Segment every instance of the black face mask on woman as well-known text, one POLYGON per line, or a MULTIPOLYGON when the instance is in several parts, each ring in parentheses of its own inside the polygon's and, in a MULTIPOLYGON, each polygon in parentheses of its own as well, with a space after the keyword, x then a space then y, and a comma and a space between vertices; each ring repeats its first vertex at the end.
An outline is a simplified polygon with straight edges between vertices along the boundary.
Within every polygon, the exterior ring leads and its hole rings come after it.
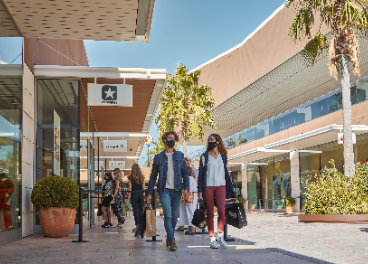
POLYGON ((167 139, 166 144, 169 148, 173 148, 175 145, 175 140, 168 140, 167 139))
POLYGON ((213 149, 217 146, 217 142, 208 142, 208 147, 211 151, 213 149))

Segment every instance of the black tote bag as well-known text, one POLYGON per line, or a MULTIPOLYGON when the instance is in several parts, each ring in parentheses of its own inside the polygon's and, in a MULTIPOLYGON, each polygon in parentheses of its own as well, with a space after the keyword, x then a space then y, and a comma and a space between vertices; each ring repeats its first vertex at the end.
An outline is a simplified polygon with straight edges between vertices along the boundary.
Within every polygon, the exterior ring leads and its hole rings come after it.
POLYGON ((245 213, 243 204, 239 203, 234 203, 233 206, 226 208, 226 212, 225 210, 227 224, 228 224, 240 229, 245 226, 247 225, 246 215, 245 213))
POLYGON ((203 229, 207 227, 207 221, 206 212, 203 206, 203 200, 199 201, 199 209, 196 209, 193 216, 192 220, 192 224, 197 227, 203 229))

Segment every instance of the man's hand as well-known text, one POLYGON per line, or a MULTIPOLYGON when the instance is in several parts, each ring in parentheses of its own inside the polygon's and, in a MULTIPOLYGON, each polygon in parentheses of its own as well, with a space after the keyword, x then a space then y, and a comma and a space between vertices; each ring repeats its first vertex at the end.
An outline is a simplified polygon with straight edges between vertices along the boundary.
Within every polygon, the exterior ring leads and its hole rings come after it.
POLYGON ((152 195, 150 194, 148 194, 146 199, 146 203, 151 203, 152 197, 152 195))
POLYGON ((201 192, 199 193, 198 194, 198 198, 199 200, 203 200, 203 197, 201 192))

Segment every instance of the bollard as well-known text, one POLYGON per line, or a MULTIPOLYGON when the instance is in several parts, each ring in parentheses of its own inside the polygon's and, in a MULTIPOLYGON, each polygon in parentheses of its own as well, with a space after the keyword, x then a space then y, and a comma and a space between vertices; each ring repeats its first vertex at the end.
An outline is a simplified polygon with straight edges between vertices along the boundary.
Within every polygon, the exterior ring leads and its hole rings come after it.
POLYGON ((71 242, 79 242, 77 243, 84 242, 88 242, 88 240, 83 240, 83 190, 80 186, 79 191, 79 231, 78 240, 74 240, 71 242))
POLYGON ((259 199, 259 204, 260 210, 259 214, 262 214, 261 201, 261 199, 259 199))
POLYGON ((225 216, 224 234, 224 240, 227 241, 234 241, 236 240, 232 237, 230 237, 230 234, 228 237, 227 226, 227 220, 225 216))

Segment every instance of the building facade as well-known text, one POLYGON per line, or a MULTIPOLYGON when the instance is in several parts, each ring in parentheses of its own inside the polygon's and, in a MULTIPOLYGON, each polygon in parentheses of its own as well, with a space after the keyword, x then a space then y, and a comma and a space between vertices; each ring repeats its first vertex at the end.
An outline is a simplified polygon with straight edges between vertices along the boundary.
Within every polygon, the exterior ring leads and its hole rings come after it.
MULTIPOLYGON (((295 44, 288 39, 288 31, 295 15, 294 9, 289 9, 283 4, 271 16, 240 44, 195 69, 201 71, 200 84, 206 84, 212 87, 216 105, 213 113, 217 127, 217 133, 223 137, 226 146, 229 150, 229 167, 238 196, 243 196, 247 201, 249 210, 284 210, 282 199, 289 195, 297 199, 293 211, 300 212, 304 207, 304 183, 325 167, 331 167, 330 160, 334 160, 336 167, 343 167, 343 145, 338 144, 338 135, 342 130, 342 99, 340 83, 330 75, 327 64, 328 59, 327 54, 319 59, 314 67, 306 67, 300 52, 306 42, 295 44)), ((364 39, 360 39, 361 57, 361 77, 351 76, 351 95, 353 132, 356 136, 356 144, 354 144, 354 161, 358 163, 367 160, 368 134, 367 108, 368 104, 368 66, 368 47, 364 39)), ((198 160, 203 150, 192 153, 194 159, 198 160)), ((330 33, 323 27, 322 32, 330 39, 330 33)), ((192 140, 193 145, 201 143, 192 140)), ((206 130, 207 136, 212 131, 206 130)))
MULTIPOLYGON (((87 39, 96 40, 129 41, 148 42, 153 12, 154 0, 117 1, 113 0, 99 2, 87 0, 80 2, 31 1, 3 0, 0 4, 0 112, 0 245, 37 233, 42 233, 37 208, 33 207, 30 197, 34 183, 52 174, 71 178, 84 189, 98 189, 102 182, 101 171, 108 169, 120 168, 126 173, 140 154, 157 108, 160 95, 166 84, 167 71, 163 69, 98 68, 89 66, 83 40, 87 39), (105 105, 89 104, 89 98, 101 96, 101 90, 104 86, 116 87, 124 85, 126 91, 119 96, 128 98, 129 104, 123 107, 111 105, 111 100, 100 98, 105 105), (119 141, 119 149, 114 146, 119 141), (91 87, 98 87, 94 91, 91 87)), ((87 227, 94 224, 95 201, 88 194, 84 199, 88 210, 87 227)), ((77 217, 74 232, 78 231, 79 216, 76 211, 77 217)), ((118 94, 114 100, 120 100, 118 94)))

